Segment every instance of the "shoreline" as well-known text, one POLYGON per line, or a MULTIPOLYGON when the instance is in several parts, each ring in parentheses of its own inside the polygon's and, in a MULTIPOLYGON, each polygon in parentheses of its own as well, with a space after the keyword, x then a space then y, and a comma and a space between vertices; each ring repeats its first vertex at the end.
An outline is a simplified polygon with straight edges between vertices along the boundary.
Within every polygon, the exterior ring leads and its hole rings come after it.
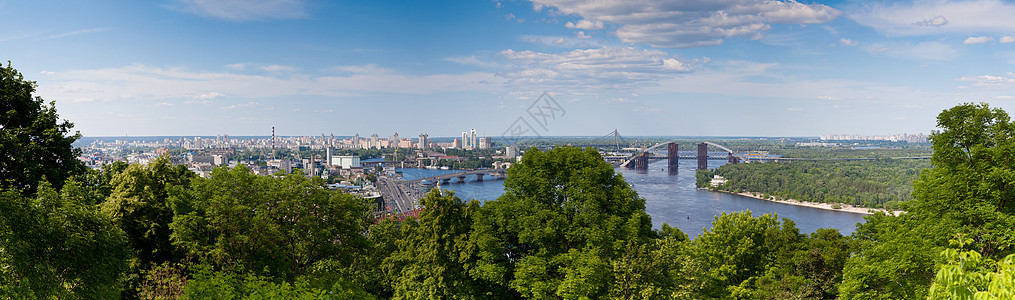
POLYGON ((764 199, 761 197, 761 193, 747 192, 737 193, 719 190, 705 188, 703 189, 713 192, 718 192, 737 195, 766 201, 790 205, 800 206, 826 210, 844 212, 858 214, 872 215, 878 212, 884 213, 888 215, 898 216, 906 211, 898 210, 889 210, 885 209, 861 207, 849 204, 839 203, 834 203, 839 205, 841 208, 833 208, 833 203, 822 203, 818 202, 802 201, 791 199, 782 200, 764 199))

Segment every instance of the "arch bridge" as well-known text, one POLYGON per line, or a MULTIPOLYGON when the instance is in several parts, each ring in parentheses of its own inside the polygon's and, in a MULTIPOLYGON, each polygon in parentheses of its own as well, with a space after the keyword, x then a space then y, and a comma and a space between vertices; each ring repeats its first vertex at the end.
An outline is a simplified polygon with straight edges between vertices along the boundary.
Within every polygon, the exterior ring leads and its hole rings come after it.
MULTIPOLYGON (((678 144, 674 140, 669 142, 659 143, 651 147, 642 150, 633 154, 622 161, 619 166, 636 169, 647 169, 648 163, 650 159, 657 159, 651 156, 651 151, 658 149, 664 146, 667 148, 667 157, 669 168, 675 168, 678 166, 679 152, 678 144)), ((697 166, 699 170, 707 169, 708 151, 708 146, 712 146, 726 151, 728 154, 727 158, 730 164, 735 164, 741 162, 750 162, 749 159, 724 146, 711 142, 702 142, 697 145, 697 166)))

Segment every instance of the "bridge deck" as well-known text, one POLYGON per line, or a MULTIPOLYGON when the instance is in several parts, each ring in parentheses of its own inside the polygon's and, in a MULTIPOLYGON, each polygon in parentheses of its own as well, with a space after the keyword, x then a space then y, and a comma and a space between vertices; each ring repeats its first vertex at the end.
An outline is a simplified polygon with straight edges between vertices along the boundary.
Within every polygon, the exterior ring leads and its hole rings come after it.
POLYGON ((412 180, 404 180, 399 182, 411 183, 418 182, 425 180, 431 181, 435 181, 460 177, 471 175, 480 174, 491 174, 502 175, 506 174, 505 170, 501 169, 488 169, 484 170, 476 170, 461 172, 452 173, 435 176, 426 177, 412 180))

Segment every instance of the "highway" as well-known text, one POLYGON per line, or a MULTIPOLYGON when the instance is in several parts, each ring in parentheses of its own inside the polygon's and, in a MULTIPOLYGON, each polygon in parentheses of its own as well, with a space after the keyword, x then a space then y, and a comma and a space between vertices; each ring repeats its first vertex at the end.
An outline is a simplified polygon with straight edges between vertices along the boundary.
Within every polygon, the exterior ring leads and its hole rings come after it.
POLYGON ((385 205, 391 208, 391 213, 402 213, 412 210, 414 205, 414 199, 408 193, 417 194, 409 190, 407 186, 393 182, 392 179, 386 176, 379 176, 377 181, 378 189, 385 201, 385 205))

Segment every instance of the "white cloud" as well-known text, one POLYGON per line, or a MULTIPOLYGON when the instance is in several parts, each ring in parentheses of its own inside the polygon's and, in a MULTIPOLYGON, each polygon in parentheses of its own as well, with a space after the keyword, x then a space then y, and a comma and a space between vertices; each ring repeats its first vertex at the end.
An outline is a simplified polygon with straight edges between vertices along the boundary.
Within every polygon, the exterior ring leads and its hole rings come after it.
POLYGON ((994 88, 1003 87, 1007 88, 1011 87, 1015 87, 1015 73, 1010 72, 1005 75, 999 76, 990 75, 970 76, 966 76, 956 79, 957 81, 964 82, 971 82, 973 87, 989 87, 994 88))
POLYGON ((951 0, 940 0, 936 1, 892 1, 864 5, 846 15, 861 24, 869 26, 881 33, 890 36, 901 36, 934 35, 944 33, 963 33, 967 34, 971 32, 990 33, 1007 33, 1015 31, 1015 22, 1011 22, 1011 16, 1015 15, 1015 4, 1007 1, 986 0, 955 1, 951 0))
POLYGON ((609 102, 612 103, 636 103, 640 102, 636 99, 630 98, 625 98, 621 97, 619 98, 615 98, 610 100, 609 102))
POLYGON ((574 29, 597 30, 603 29, 604 25, 602 21, 591 21, 582 19, 577 22, 578 23, 568 22, 565 25, 565 27, 574 29))
POLYGON ((1011 43, 1015 42, 1015 37, 1011 36, 1004 36, 1000 38, 999 42, 1002 43, 1011 43))
POLYGON ((513 67, 497 74, 514 86, 543 90, 565 90, 575 92, 619 91, 632 89, 640 86, 654 85, 656 81, 693 71, 699 60, 681 60, 662 51, 627 48, 604 47, 595 49, 580 49, 559 53, 544 53, 527 50, 523 51, 503 50, 499 54, 512 63, 513 67))
POLYGON ((499 90, 504 80, 488 72, 471 72, 455 74, 407 75, 373 65, 359 66, 344 66, 332 68, 337 74, 312 75, 294 74, 283 76, 194 71, 183 68, 165 68, 142 65, 131 65, 117 68, 75 70, 56 72, 40 82, 39 94, 45 98, 73 102, 102 101, 118 101, 134 99, 194 99, 201 96, 216 97, 227 95, 231 98, 244 98, 251 99, 303 95, 338 97, 356 96, 375 93, 416 94, 427 94, 445 92, 478 91, 499 90))
POLYGON ((994 98, 999 99, 1015 99, 1015 97, 1014 97, 1010 95, 1000 95, 1002 96, 997 96, 994 98))
POLYGON ((199 104, 208 105, 213 103, 215 103, 209 100, 196 101, 194 100, 183 101, 184 104, 199 104))
POLYGON ((847 38, 840 38, 839 43, 840 45, 845 46, 855 46, 859 43, 858 42, 851 40, 847 38))
POLYGON ((841 12, 828 6, 819 4, 805 4, 794 1, 752 0, 667 0, 663 1, 645 0, 615 0, 593 1, 569 0, 534 0, 536 11, 551 6, 561 13, 582 17, 576 22, 568 22, 565 26, 569 28, 596 30, 606 28, 606 23, 617 24, 615 34, 621 41, 629 43, 644 43, 655 47, 682 48, 720 45, 726 38, 741 37, 760 39, 761 33, 770 29, 770 24, 807 24, 826 23, 836 18, 841 12))
POLYGON ((588 39, 592 37, 588 35, 586 35, 584 31, 578 31, 577 35, 576 36, 581 39, 588 39))
POLYGON ((60 34, 50 35, 45 39, 54 39, 73 36, 90 34, 104 32, 111 30, 113 28, 89 28, 91 29, 86 29, 69 32, 60 34))
POLYGON ((865 49, 872 54, 877 55, 893 56, 899 58, 923 60, 947 60, 955 58, 958 54, 958 51, 950 45, 935 41, 928 41, 915 44, 904 43, 884 44, 870 44, 865 49))
POLYGON ((976 37, 970 37, 963 41, 963 44, 968 44, 966 45, 973 44, 978 44, 990 42, 994 40, 992 37, 986 36, 980 36, 976 37))
POLYGON ((790 100, 825 105, 834 104, 843 107, 857 107, 857 105, 940 104, 954 103, 954 96, 935 90, 924 90, 908 86, 898 86, 882 83, 832 78, 826 79, 815 79, 809 76, 796 76, 793 68, 787 68, 777 64, 746 61, 722 61, 709 64, 708 68, 689 74, 674 78, 660 80, 656 86, 642 88, 642 94, 696 94, 734 98, 771 100, 770 105, 787 105, 783 107, 808 107, 802 104, 789 105, 780 103, 790 100), (835 98, 843 100, 830 101, 835 98))
POLYGON ((822 95, 822 96, 815 97, 818 99, 834 101, 838 101, 843 99, 842 98, 831 96, 826 95, 822 95))
POLYGON ((802 111, 805 109, 803 108, 788 108, 785 110, 790 111, 802 111))
POLYGON ((174 106, 174 104, 173 103, 165 102, 159 102, 161 103, 156 103, 155 106, 168 107, 174 106))
POLYGON ((273 106, 260 103, 252 101, 244 103, 243 103, 222 107, 220 107, 220 109, 225 110, 229 110, 241 108, 261 108, 267 110, 273 110, 274 108, 273 106))
POLYGON ((332 109, 323 109, 321 110, 315 110, 312 112, 319 113, 332 113, 335 111, 332 109))
POLYGON ((304 0, 177 0, 180 6, 172 8, 204 17, 236 22, 275 19, 298 19, 307 17, 307 6, 304 0))
POLYGON ((225 95, 221 93, 217 92, 209 92, 211 93, 206 93, 195 96, 194 99, 204 100, 207 99, 215 99, 225 97, 225 95))
POLYGON ((590 48, 599 47, 600 43, 597 41, 589 39, 585 35, 585 39, 581 36, 572 37, 556 36, 524 35, 520 37, 520 41, 538 44, 547 47, 576 48, 590 48))
POLYGON ((226 68, 234 70, 243 70, 246 68, 246 64, 242 63, 234 63, 236 64, 231 64, 225 65, 226 68))
POLYGON ((288 72, 295 71, 296 67, 273 64, 273 65, 262 66, 261 69, 265 71, 272 72, 288 72))
POLYGON ((482 68, 496 68, 503 67, 499 64, 491 61, 481 60, 474 55, 463 57, 453 57, 443 58, 443 60, 458 63, 464 65, 477 67, 482 68))

